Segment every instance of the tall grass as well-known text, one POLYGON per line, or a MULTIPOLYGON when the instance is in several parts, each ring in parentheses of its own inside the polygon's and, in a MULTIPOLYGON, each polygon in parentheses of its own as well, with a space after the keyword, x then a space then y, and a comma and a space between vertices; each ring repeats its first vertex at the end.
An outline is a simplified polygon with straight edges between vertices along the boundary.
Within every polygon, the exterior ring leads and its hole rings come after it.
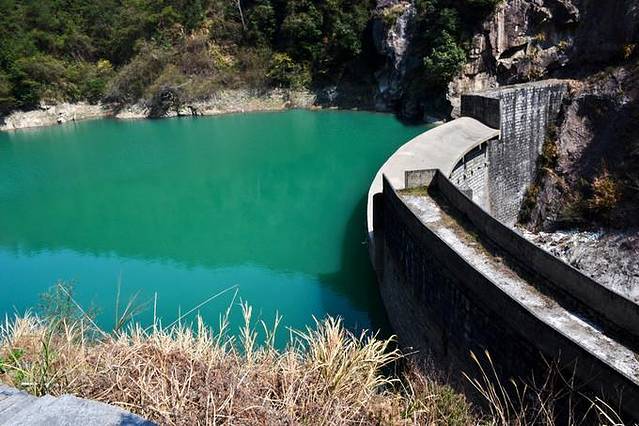
MULTIPOLYGON (((244 321, 238 334, 229 333, 229 308, 221 315, 219 327, 214 331, 198 315, 190 324, 180 320, 166 327, 156 320, 150 328, 133 322, 109 333, 95 330, 95 323, 86 315, 57 319, 45 319, 29 314, 6 320, 0 328, 0 381, 38 395, 67 393, 116 405, 161 424, 172 425, 254 424, 303 424, 326 425, 367 424, 401 425, 405 424, 490 425, 557 424, 554 402, 559 396, 547 384, 537 387, 505 382, 498 376, 488 354, 483 362, 474 357, 482 372, 480 378, 466 377, 486 402, 483 414, 463 396, 433 374, 426 374, 396 349, 393 339, 383 339, 369 333, 353 334, 344 327, 341 320, 328 317, 301 331, 289 330, 289 342, 285 349, 277 350, 274 340, 282 317, 276 316, 272 325, 253 321, 251 306, 240 303, 244 321), (506 388, 514 385, 516 392, 506 388)), ((600 401, 592 401, 601 424, 622 424, 615 412, 600 401)), ((582 418, 560 418, 562 424, 581 424, 582 418)))
POLYGON ((238 336, 228 333, 228 312, 223 316, 219 330, 214 332, 198 315, 192 324, 177 324, 163 328, 159 322, 148 328, 133 324, 120 331, 106 335, 87 332, 94 326, 86 319, 53 323, 30 314, 7 319, 0 329, 0 381, 38 395, 68 393, 117 405, 161 424, 173 425, 220 424, 432 424, 453 419, 455 424, 475 424, 479 419, 467 401, 447 386, 411 370, 410 380, 400 380, 382 372, 402 357, 391 339, 381 339, 366 333, 356 335, 346 330, 339 319, 327 318, 302 331, 291 331, 289 344, 283 351, 275 348, 275 334, 280 318, 276 317, 274 326, 259 323, 264 343, 257 345, 258 329, 251 319, 251 308, 243 303, 244 323, 238 336), (89 340, 86 335, 99 336, 89 340))

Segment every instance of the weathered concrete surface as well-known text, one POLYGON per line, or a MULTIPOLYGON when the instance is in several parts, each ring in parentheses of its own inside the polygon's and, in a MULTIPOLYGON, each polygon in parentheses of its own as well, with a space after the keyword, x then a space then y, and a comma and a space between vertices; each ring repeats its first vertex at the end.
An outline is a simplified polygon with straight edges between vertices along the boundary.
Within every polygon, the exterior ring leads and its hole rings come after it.
POLYGON ((537 169, 537 160, 540 154, 549 129, 556 122, 564 97, 568 90, 568 82, 561 80, 548 80, 539 82, 522 84, 495 90, 489 90, 462 96, 462 114, 476 119, 489 126, 500 128, 500 143, 488 144, 487 161, 491 165, 487 183, 488 187, 485 191, 488 199, 484 206, 499 220, 512 226, 517 220, 522 200, 528 188, 535 178, 537 169))
POLYGON ((405 182, 405 171, 410 170, 416 170, 439 169, 448 176, 464 156, 468 152, 488 141, 499 136, 499 131, 489 127, 472 118, 463 117, 432 129, 416 137, 398 149, 379 170, 372 183, 368 193, 367 220, 369 235, 373 230, 373 196, 382 192, 382 174, 386 177, 396 189, 403 189, 405 182))
MULTIPOLYGON (((639 360, 635 346, 592 317, 546 290, 542 279, 528 273, 527 267, 485 236, 484 230, 475 227, 465 214, 457 210, 456 201, 447 199, 439 186, 445 178, 439 172, 432 180, 430 189, 439 195, 434 199, 422 191, 417 195, 397 193, 385 180, 381 216, 384 222, 374 230, 383 258, 380 279, 380 290, 392 325, 402 345, 450 362, 457 367, 461 366, 467 371, 473 371, 473 365, 468 355, 471 350, 478 354, 487 349, 503 377, 530 375, 532 371, 544 372, 543 358, 556 360, 569 372, 575 371, 577 383, 595 394, 616 402, 623 390, 621 405, 624 412, 635 418, 639 418, 639 360)), ((449 182, 449 190, 457 191, 459 197, 465 197, 449 182)))
POLYGON ((578 368, 578 380, 595 393, 618 403, 620 388, 626 390, 620 403, 624 412, 639 420, 639 305, 603 286, 524 238, 509 226, 514 222, 524 190, 534 179, 535 165, 549 128, 557 116, 567 87, 565 82, 553 80, 471 95, 462 101, 469 113, 486 124, 500 127, 500 132, 486 126, 456 143, 445 139, 458 136, 456 121, 447 124, 431 139, 432 130, 414 139, 395 153, 378 173, 383 175, 383 193, 378 192, 378 183, 374 182, 369 193, 369 250, 380 284, 381 294, 391 323, 402 344, 470 368, 468 351, 489 350, 504 374, 522 376, 544 369, 542 357, 558 359, 566 369, 578 368), (440 205, 442 198, 432 199, 398 194, 397 190, 429 186, 443 195, 446 206, 440 205))
POLYGON ((72 426, 76 425, 115 426, 154 426, 154 423, 116 407, 99 402, 82 399, 69 395, 64 395, 60 397, 54 397, 49 395, 39 398, 0 384, 0 426, 72 426))
POLYGON ((485 246, 474 236, 472 231, 480 235, 482 231, 469 224, 461 225, 458 218, 442 208, 441 204, 426 194, 422 196, 401 196, 403 201, 425 226, 442 240, 475 269, 489 279, 498 287, 533 315, 547 322, 567 339, 580 346, 626 376, 639 386, 639 360, 636 352, 607 336, 598 325, 587 321, 581 316, 576 315, 529 283, 511 264, 495 254, 495 250, 485 246))

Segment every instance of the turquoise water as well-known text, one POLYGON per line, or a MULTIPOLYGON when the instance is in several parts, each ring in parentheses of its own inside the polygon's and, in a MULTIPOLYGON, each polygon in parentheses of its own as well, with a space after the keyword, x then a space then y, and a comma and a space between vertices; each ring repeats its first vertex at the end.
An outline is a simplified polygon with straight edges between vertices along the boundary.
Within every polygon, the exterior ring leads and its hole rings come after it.
MULTIPOLYGON (((286 112, 148 121, 97 121, 0 134, 0 282, 2 286, 0 314, 22 312, 38 304, 40 295, 59 280, 73 283, 75 298, 84 306, 98 307, 98 323, 108 329, 114 322, 118 281, 121 288, 121 304, 139 290, 141 302, 157 299, 156 315, 167 324, 214 294, 235 285, 238 290, 235 302, 245 301, 253 306, 255 319, 273 320, 276 311, 283 315, 283 326, 302 327, 327 314, 342 316, 349 328, 383 328, 384 317, 365 245, 365 197, 376 170, 396 148, 426 128, 405 126, 389 115, 355 112, 330 112, 290 111, 286 112)), ((198 310, 210 324, 216 325, 220 314, 231 303, 234 291, 227 292, 198 310)), ((152 303, 137 319, 149 323, 153 317, 152 303)), ((235 307, 234 328, 240 310, 235 307)))

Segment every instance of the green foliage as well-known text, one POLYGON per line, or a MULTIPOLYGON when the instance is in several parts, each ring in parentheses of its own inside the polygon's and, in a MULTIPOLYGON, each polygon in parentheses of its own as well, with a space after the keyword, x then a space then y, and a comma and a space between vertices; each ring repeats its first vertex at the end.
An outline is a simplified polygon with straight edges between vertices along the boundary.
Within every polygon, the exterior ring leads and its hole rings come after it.
MULTIPOLYGON (((375 6, 375 0, 246 0, 238 2, 225 0, 104 0, 97 2, 83 2, 76 0, 0 0, 0 97, 0 114, 18 108, 32 108, 42 101, 111 101, 130 102, 152 97, 161 86, 183 86, 183 93, 199 96, 222 87, 257 86, 270 83, 283 87, 302 87, 336 82, 356 60, 360 65, 374 62, 362 45, 368 36, 365 32, 375 6)), ((498 0, 416 0, 416 50, 425 59, 414 84, 419 91, 428 86, 440 86, 456 72, 464 58, 463 38, 496 4, 498 0)), ((382 18, 391 23, 402 11, 396 6, 383 11, 382 18)))
POLYGON ((313 3, 307 0, 294 0, 289 2, 288 8, 288 12, 282 23, 281 30, 281 35, 283 42, 283 46, 287 53, 297 59, 311 61, 317 60, 321 50, 323 17, 313 3))
POLYGON ((460 71, 462 65, 466 60, 466 51, 468 50, 471 34, 480 29, 480 24, 501 0, 458 0, 453 2, 446 0, 416 0, 415 43, 423 58, 422 67, 417 71, 413 82, 417 90, 431 93, 440 94, 444 92, 446 84, 460 71))
POLYGON ((4 357, 0 357, 0 374, 5 374, 11 371, 11 367, 17 363, 25 354, 25 350, 21 348, 12 348, 4 357))
POLYGON ((436 84, 444 84, 451 80, 459 71, 466 60, 466 52, 460 47, 452 36, 448 32, 444 31, 441 36, 441 38, 435 46, 430 54, 424 58, 424 62, 425 72, 428 80, 436 84))
POLYGON ((3 72, 0 72, 0 114, 6 113, 16 107, 17 102, 13 95, 13 86, 7 74, 3 72))
POLYGON ((277 28, 276 21, 275 10, 269 0, 259 0, 250 10, 247 21, 247 39, 260 45, 270 45, 273 41, 277 28))
POLYGON ((146 88, 154 82, 157 77, 161 74, 165 66, 168 62, 171 51, 161 49, 151 45, 145 44, 131 62, 124 66, 111 82, 108 89, 106 96, 108 100, 116 102, 133 102, 143 97, 146 88))
POLYGON ((267 77, 272 84, 279 87, 299 89, 309 85, 311 77, 308 68, 301 64, 296 63, 290 56, 285 53, 275 53, 272 58, 267 75, 267 77))

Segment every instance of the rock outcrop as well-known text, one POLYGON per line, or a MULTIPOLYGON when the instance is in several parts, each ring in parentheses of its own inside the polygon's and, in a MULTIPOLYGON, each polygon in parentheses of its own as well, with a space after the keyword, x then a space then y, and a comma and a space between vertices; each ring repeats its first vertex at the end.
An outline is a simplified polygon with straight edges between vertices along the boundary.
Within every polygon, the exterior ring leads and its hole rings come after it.
POLYGON ((256 91, 247 89, 229 90, 216 92, 207 99, 189 102, 182 100, 178 90, 171 88, 167 88, 160 91, 153 99, 129 105, 92 105, 84 103, 72 104, 67 103, 50 106, 43 105, 39 109, 25 112, 16 111, 5 117, 0 117, 0 130, 15 130, 24 128, 49 126, 66 122, 108 117, 123 119, 157 118, 183 116, 202 116, 259 111, 274 111, 292 108, 314 108, 316 104, 316 96, 313 92, 276 89, 265 91, 256 91))
POLYGON ((110 107, 102 105, 93 105, 85 103, 70 104, 69 102, 55 105, 42 105, 37 109, 25 112, 21 111, 15 111, 9 115, 4 117, 0 117, 0 130, 15 130, 24 128, 48 126, 73 121, 77 121, 93 119, 109 116, 112 112, 110 107))
POLYGON ((375 105, 376 109, 383 111, 392 109, 400 100, 404 93, 405 79, 411 68, 409 52, 412 33, 412 26, 416 11, 413 3, 399 0, 378 0, 372 25, 373 42, 378 53, 386 59, 383 67, 374 74, 377 82, 377 90, 375 98, 375 105))
POLYGON ((639 137, 636 132, 639 121, 639 66, 624 66, 598 73, 586 79, 573 83, 570 98, 565 104, 555 132, 547 137, 547 144, 542 155, 537 181, 529 191, 531 205, 527 225, 529 238, 602 283, 634 300, 639 301, 639 213, 639 170, 636 165, 639 160, 639 137))
POLYGON ((529 222, 531 228, 549 231, 572 226, 587 226, 592 223, 614 227, 639 226, 639 173, 635 164, 639 159, 639 137, 636 129, 639 124, 639 66, 627 66, 601 72, 572 85, 571 96, 564 106, 555 134, 549 136, 546 156, 550 155, 555 158, 547 159, 546 169, 541 170, 537 185, 534 191, 537 195, 536 205, 532 207, 529 222), (597 179, 603 183, 604 176, 609 184, 608 195, 602 192, 605 188, 597 188, 597 179), (597 196, 610 196, 609 205, 598 203, 597 196))
POLYGON ((631 229, 623 231, 612 231, 608 229, 598 229, 590 231, 580 231, 574 230, 551 232, 543 232, 533 233, 523 229, 524 235, 530 240, 602 284, 638 303, 639 303, 639 251, 639 229, 631 229))
POLYGON ((528 230, 527 236, 601 282, 629 297, 636 298, 639 291, 639 278, 636 267, 638 254, 636 228, 639 224, 639 175, 636 165, 639 160, 639 138, 636 129, 639 122, 639 69, 637 65, 639 34, 639 0, 508 0, 501 3, 473 38, 469 61, 457 78, 450 83, 447 94, 455 117, 459 114, 461 94, 502 85, 554 77, 571 78, 571 94, 566 99, 555 130, 549 136, 540 157, 537 182, 530 188, 525 205, 528 230))
POLYGON ((604 4, 597 0, 509 0, 498 5, 496 10, 484 24, 482 30, 473 37, 470 59, 460 74, 449 86, 448 98, 453 106, 453 116, 459 115, 459 96, 463 93, 506 84, 536 80, 549 77, 583 77, 586 73, 615 61, 624 59, 633 54, 639 31, 639 0, 608 0, 604 4))

